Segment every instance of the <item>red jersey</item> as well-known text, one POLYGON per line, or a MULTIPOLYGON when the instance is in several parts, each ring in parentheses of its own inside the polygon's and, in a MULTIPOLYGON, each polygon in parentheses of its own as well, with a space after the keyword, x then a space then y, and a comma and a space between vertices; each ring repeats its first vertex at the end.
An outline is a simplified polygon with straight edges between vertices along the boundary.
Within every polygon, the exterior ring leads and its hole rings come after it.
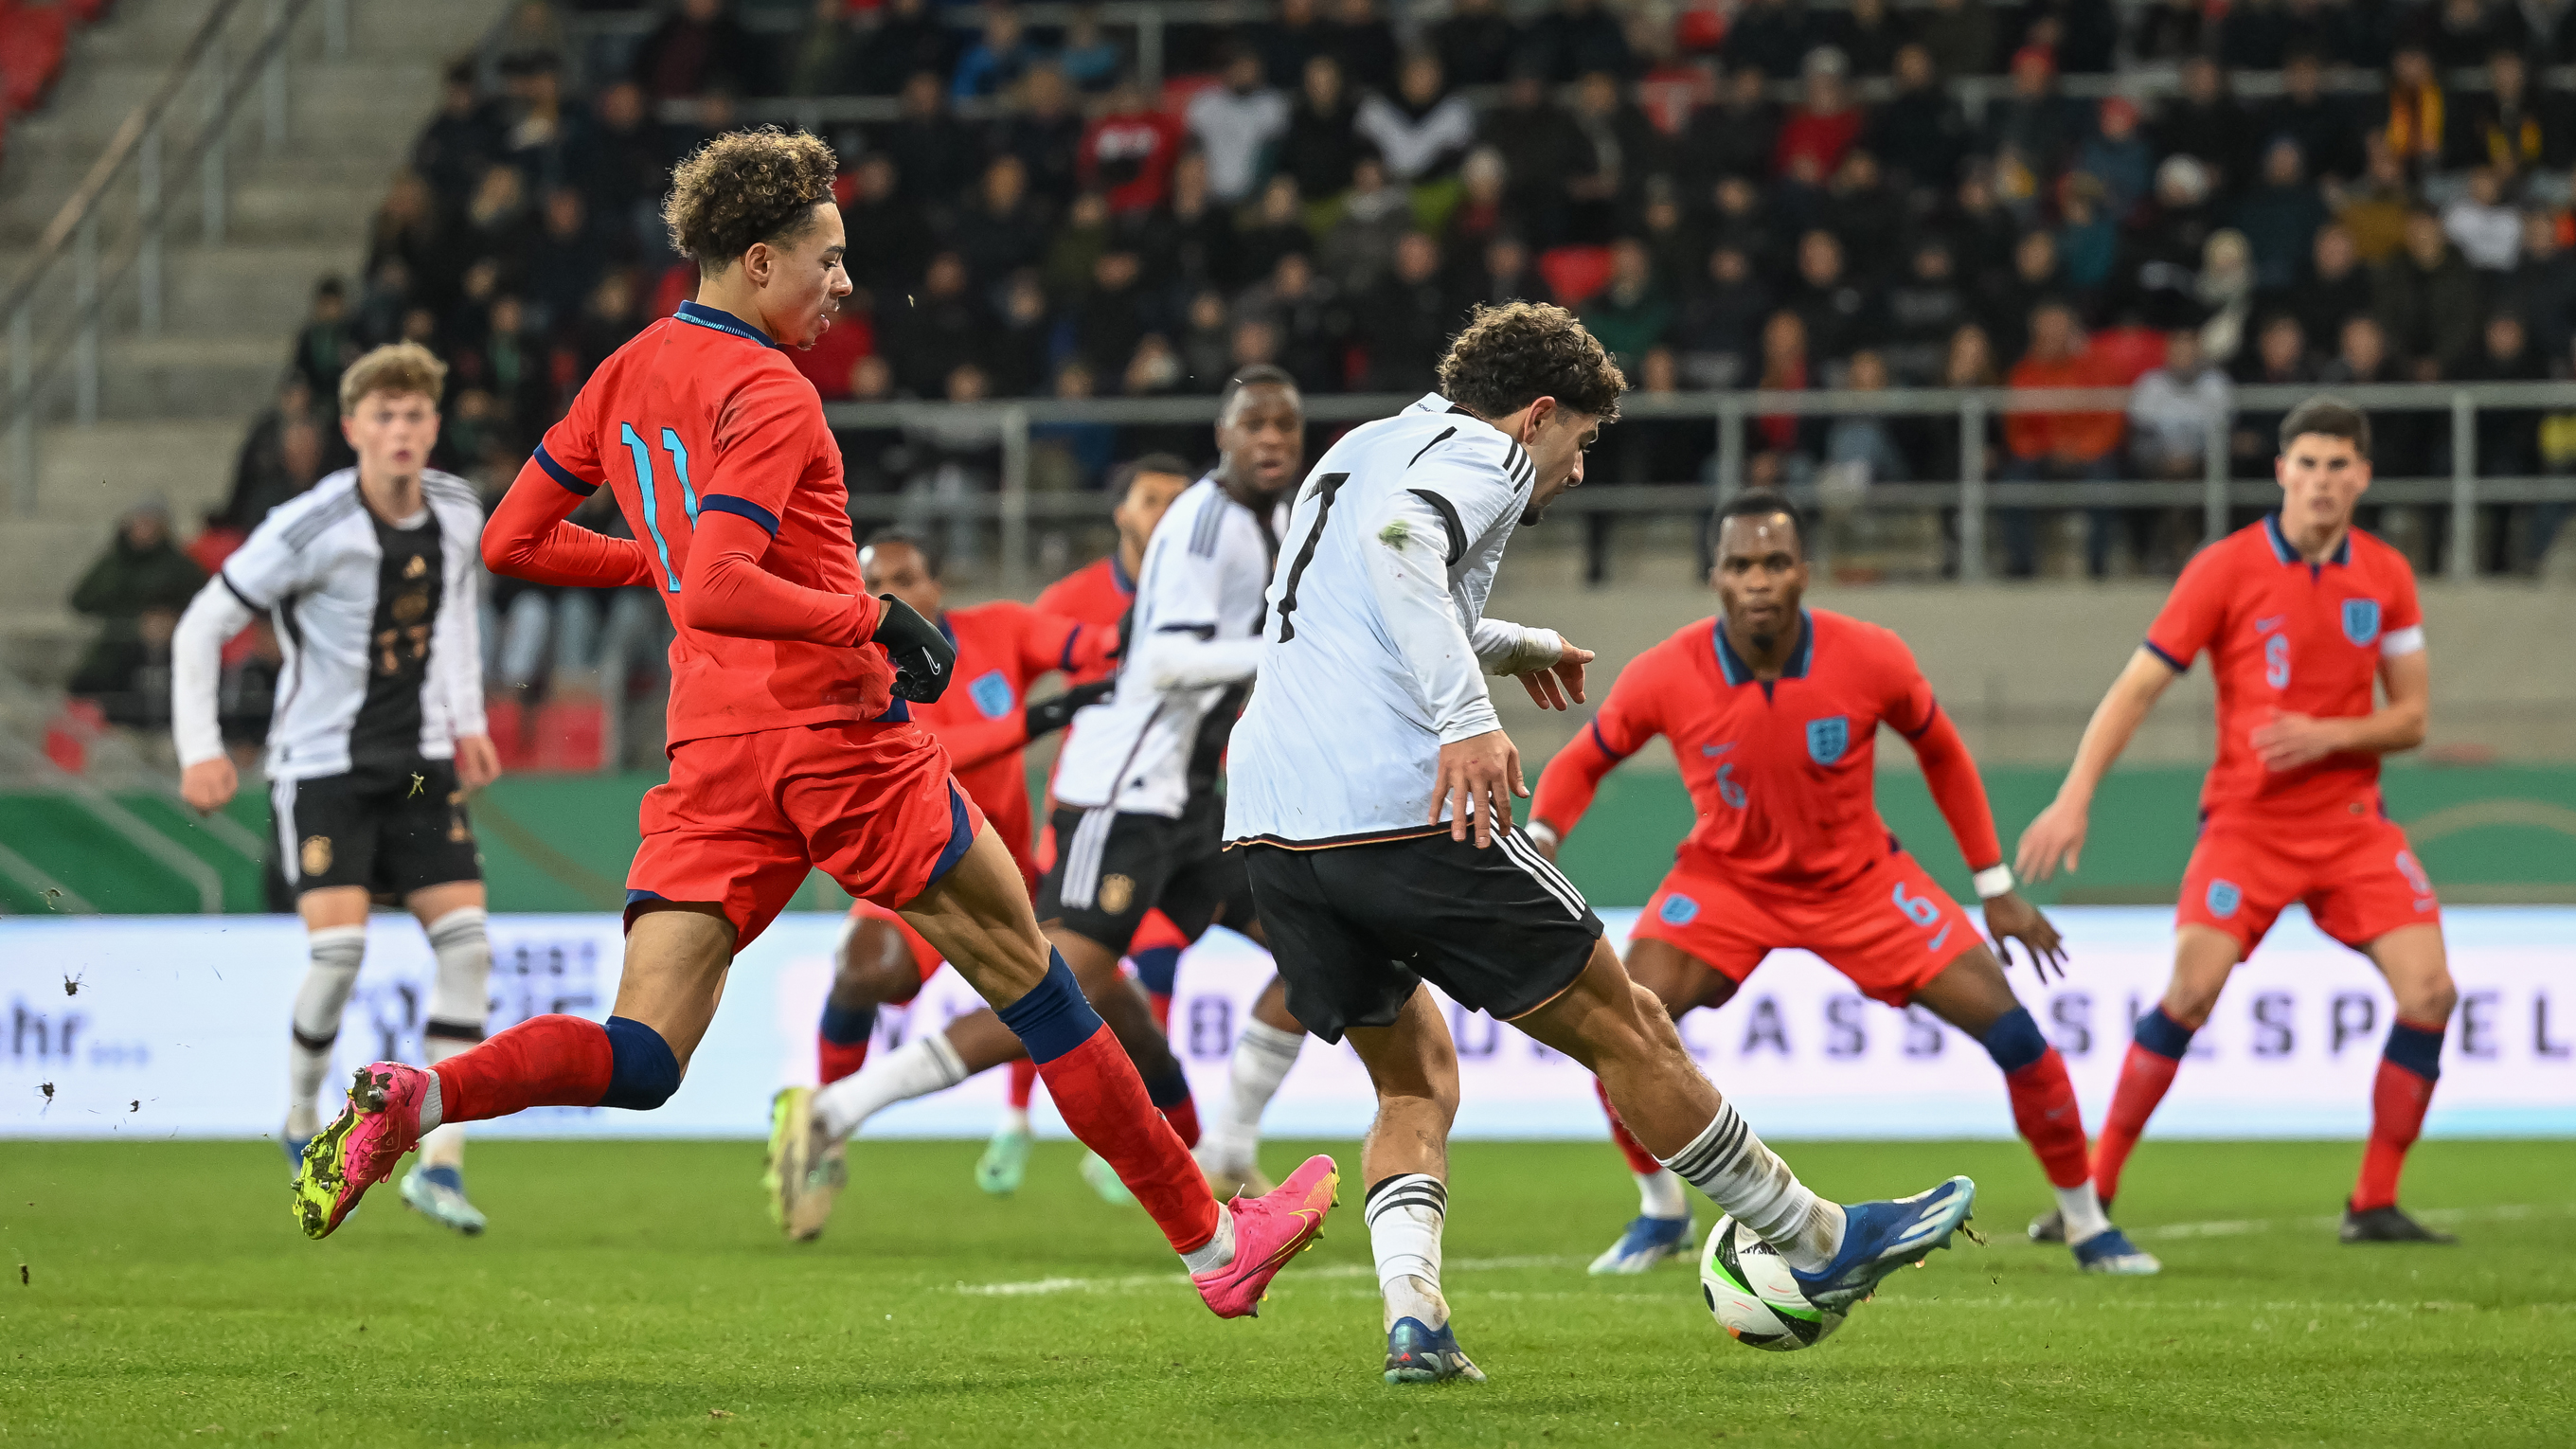
POLYGON ((1660 734, 1672 741, 1697 821, 1677 854, 1684 862, 1786 893, 1828 892, 1849 884, 1898 847, 1874 807, 1874 742, 1882 721, 1913 742, 1934 795, 1971 869, 1984 869, 2003 858, 1981 782, 1964 747, 1902 640, 1885 628, 1820 609, 1802 613, 1801 636, 1781 679, 1761 682, 1730 646, 1719 619, 1698 620, 1623 668, 1591 724, 1549 763, 1539 782, 1530 815, 1563 835, 1570 833, 1606 771, 1660 734))
POLYGON ((533 463, 576 496, 610 485, 676 627, 668 714, 670 743, 828 721, 879 719, 889 714, 892 666, 881 648, 859 647, 874 630, 877 610, 861 580, 848 520, 840 451, 824 420, 816 390, 762 333, 726 312, 691 301, 620 347, 584 384, 566 417, 548 430, 533 463), (682 598, 699 521, 719 515, 748 521, 768 536, 728 530, 754 542, 701 567, 736 561, 743 566, 698 582, 706 597, 682 598))
POLYGON ((2216 762, 2204 780, 2203 813, 2256 808, 2269 817, 2301 813, 2347 812, 2356 804, 2378 809, 2379 755, 2342 752, 2290 770, 2267 770, 2252 746, 2252 733, 2279 712, 2326 718, 2367 716, 2374 708, 2374 685, 2382 660, 2423 648, 2422 618, 2411 566, 2393 547, 2356 529, 2324 564, 2305 564, 2272 515, 2205 548, 2188 563, 2148 633, 2144 645, 2180 674, 2205 650, 2210 654, 2217 689, 2218 745, 2216 762))
POLYGON ((991 822, 1026 874, 1032 875, 1033 817, 1022 750, 1027 743, 1024 697, 1028 683, 1051 671, 1099 670, 1116 642, 1115 627, 1097 628, 1007 599, 945 612, 939 625, 959 651, 950 686, 936 703, 910 705, 913 719, 925 726, 948 752, 955 778, 991 822))
MULTIPOLYGON (((1114 553, 1062 578, 1040 593, 1035 604, 1039 611, 1090 625, 1103 631, 1119 628, 1134 600, 1135 583, 1114 553)), ((1116 663, 1104 656, 1095 664, 1069 672, 1069 683, 1077 685, 1111 677, 1116 663)))

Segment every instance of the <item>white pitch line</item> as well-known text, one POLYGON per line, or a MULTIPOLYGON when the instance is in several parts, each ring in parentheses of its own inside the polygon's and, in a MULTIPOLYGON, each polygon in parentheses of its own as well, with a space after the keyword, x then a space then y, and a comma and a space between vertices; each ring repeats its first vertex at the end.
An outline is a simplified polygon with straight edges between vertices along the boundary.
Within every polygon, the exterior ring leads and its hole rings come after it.
MULTIPOLYGON (((1125 1293, 1166 1290, 1189 1282, 1187 1274, 1175 1272, 1104 1277, 1049 1276, 1041 1279, 978 1284, 957 1281, 949 1291, 968 1296, 1011 1297, 1077 1293, 1125 1293)), ((2158 1225, 2131 1232, 2133 1238, 2159 1241, 2249 1235, 2286 1229, 2331 1230, 2341 1219, 2322 1215, 2283 1218, 2215 1220, 2158 1225)), ((2425 1210, 2414 1215, 2422 1220, 2444 1225, 2576 1216, 2576 1203, 2506 1204, 2481 1208, 2425 1210)), ((2267 1311, 2418 1311, 2428 1308, 2470 1309, 2471 1305, 2447 1303, 2408 1304, 2182 1303, 2164 1300, 2136 1306, 2258 1308, 2267 1311)), ((1448 1260, 1443 1274, 1577 1267, 1589 1260, 1569 1256, 1523 1255, 1448 1260)), ((1374 1278, 1373 1265, 1333 1264, 1295 1271, 1292 1281, 1374 1278)), ((2007 1299, 1879 1300, 1972 1307, 2011 1307, 2018 1301, 2007 1299)), ((2039 1247, 2018 1233, 1996 1234, 1990 1246, 2039 1247)), ((2019 1306, 2069 1306, 2058 1300, 2018 1300, 2019 1306)), ((2537 1311, 2563 1311, 2566 1305, 2526 1305, 2537 1311)), ((1463 1290, 1493 1296, 1507 1290, 1463 1290)), ((1599 1298, 1601 1294, 1567 1294, 1574 1297, 1599 1298)))
MULTIPOLYGON (((1188 1284, 1186 1273, 1157 1273, 1094 1278, 1062 1277, 984 1284, 955 1283, 951 1291, 970 1296, 1016 1297, 1075 1292, 1133 1292, 1188 1284)), ((1560 1256, 1510 1256, 1490 1258, 1449 1259, 1443 1266, 1445 1273, 1555 1268, 1574 1265, 1585 1260, 1560 1256)), ((1295 1271, 1294 1280, 1375 1278, 1374 1265, 1333 1264, 1295 1271)))

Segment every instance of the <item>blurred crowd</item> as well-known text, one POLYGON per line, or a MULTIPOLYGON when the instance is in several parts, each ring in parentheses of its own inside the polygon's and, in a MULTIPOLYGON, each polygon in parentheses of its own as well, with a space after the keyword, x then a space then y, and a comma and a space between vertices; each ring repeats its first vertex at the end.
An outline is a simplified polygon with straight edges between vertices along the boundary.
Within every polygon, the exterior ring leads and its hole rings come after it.
MULTIPOLYGON (((329 403, 339 366, 378 341, 420 340, 453 364, 442 464, 499 488, 598 361, 694 286, 662 236, 656 208, 671 162, 769 97, 891 97, 890 120, 832 124, 855 284, 842 324, 796 362, 828 401, 1212 394, 1236 366, 1274 361, 1313 391, 1418 392, 1467 307, 1522 296, 1574 305, 1645 390, 2107 385, 2133 389, 2124 412, 2012 415, 1981 440, 1989 478, 2200 478, 2213 415, 2239 477, 2268 473, 2266 418, 2225 419, 2238 384, 2565 378, 2576 328, 2576 108, 2554 79, 2576 49, 2567 0, 2281 0, 1803 5, 1769 0, 1680 9, 1571 0, 1383 13, 1377 0, 1288 0, 1259 22, 1166 26, 1159 88, 1141 88, 1131 32, 1073 12, 835 0, 783 15, 697 0, 621 29, 528 0, 448 76, 443 101, 376 211, 364 273, 319 285, 279 401, 246 441, 228 524, 241 529, 339 460, 329 403), (2156 95, 2074 98, 2114 71, 2173 77, 2156 95), (1953 80, 1984 76, 1992 98, 1972 115, 1953 80)), ((1793 485, 1957 478, 1964 444, 1953 419, 1776 417, 1750 429, 1748 476, 1793 485)), ((992 484, 1000 459, 992 433, 968 425, 845 432, 852 490, 940 502, 992 484)), ((1711 476, 1712 428, 1640 420, 1612 430, 1593 466, 1599 481, 1685 484, 1711 476)), ((2496 477, 2576 470, 2576 422, 2529 409, 2481 415, 2478 467, 2496 477)), ((1138 431, 1065 425, 1040 432, 1034 486, 1091 487, 1138 431)), ((2086 560, 2174 567, 2198 524, 2106 513, 2092 522, 2086 560)), ((2382 476, 2448 472, 2448 414, 2383 416, 2382 476)), ((2489 565, 2528 563, 2556 514, 2526 509, 2489 565)), ((1999 528, 2012 572, 2034 566, 2027 518, 1999 528)))

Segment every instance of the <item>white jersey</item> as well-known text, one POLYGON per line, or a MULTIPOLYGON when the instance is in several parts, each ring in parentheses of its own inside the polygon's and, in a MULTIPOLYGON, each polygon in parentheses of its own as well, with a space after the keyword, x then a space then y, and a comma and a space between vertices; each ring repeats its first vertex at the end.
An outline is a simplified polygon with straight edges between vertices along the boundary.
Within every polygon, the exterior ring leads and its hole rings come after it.
POLYGON ((1500 728, 1484 673, 1522 673, 1554 663, 1564 647, 1555 633, 1482 617, 1501 554, 1534 493, 1535 465, 1513 439, 1433 393, 1395 416, 1356 428, 1331 447, 1299 489, 1285 527, 1258 667, 1260 682, 1232 738, 1228 768, 1226 837, 1300 845, 1348 844, 1428 833, 1440 746, 1500 728))
POLYGON ((1241 695, 1259 657, 1264 588, 1276 548, 1278 510, 1266 519, 1228 494, 1210 473, 1174 500, 1148 543, 1138 576, 1123 655, 1111 694, 1077 713, 1058 763, 1053 792, 1063 805, 1179 818, 1197 790, 1211 789, 1241 695))
POLYGON ((269 513, 191 604, 173 641, 173 730, 183 766, 222 754, 215 699, 221 645, 259 613, 270 615, 283 656, 267 744, 266 773, 277 779, 308 779, 346 772, 355 766, 452 757, 455 737, 486 734, 477 615, 481 510, 471 486, 450 474, 423 473, 424 513, 400 526, 382 520, 362 501, 355 468, 337 471, 269 513))

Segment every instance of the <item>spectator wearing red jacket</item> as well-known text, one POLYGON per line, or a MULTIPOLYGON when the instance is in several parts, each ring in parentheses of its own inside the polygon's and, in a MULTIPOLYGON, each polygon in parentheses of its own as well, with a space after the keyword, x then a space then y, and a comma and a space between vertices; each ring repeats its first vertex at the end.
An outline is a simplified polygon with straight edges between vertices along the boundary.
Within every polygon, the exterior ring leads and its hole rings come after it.
POLYGON ((1851 103, 1845 80, 1848 62, 1835 47, 1821 46, 1808 53, 1804 65, 1802 101, 1783 122, 1776 141, 1774 164, 1779 175, 1819 187, 1838 170, 1845 155, 1859 139, 1864 120, 1863 112, 1851 103))
POLYGON ((1132 82, 1122 81, 1111 94, 1106 111, 1086 129, 1080 149, 1079 171, 1082 188, 1103 190, 1114 213, 1148 212, 1163 202, 1182 137, 1176 120, 1152 108, 1132 82))
MULTIPOLYGON (((2009 481, 2095 482, 2116 481, 2126 418, 2116 409, 2048 412, 2014 411, 2004 419, 2004 435, 2009 459, 2002 475, 2009 481)), ((2125 381, 2091 350, 2070 303, 2050 298, 2032 308, 2028 351, 2009 373, 2007 385, 2016 390, 2125 386, 2125 381)), ((2011 575, 2029 577, 2035 571, 2035 540, 2030 509, 1998 510, 2011 575)), ((2116 508, 2088 508, 2087 561, 2089 574, 2098 579, 2106 572, 2110 541, 2121 520, 2116 508)))

